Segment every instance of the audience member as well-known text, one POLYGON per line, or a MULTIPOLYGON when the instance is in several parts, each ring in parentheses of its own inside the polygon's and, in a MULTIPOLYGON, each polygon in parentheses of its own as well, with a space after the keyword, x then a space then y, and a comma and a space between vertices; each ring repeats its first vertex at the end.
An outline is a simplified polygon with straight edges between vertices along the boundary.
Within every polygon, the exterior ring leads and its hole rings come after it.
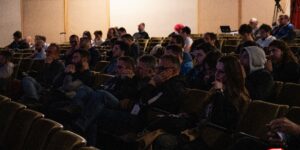
POLYGON ((94 45, 91 45, 97 47, 102 46, 100 45, 104 42, 102 38, 102 31, 100 30, 98 30, 94 32, 94 37, 95 35, 94 41, 94 45))
POLYGON ((259 37, 261 35, 259 33, 258 22, 257 18, 252 18, 249 20, 249 24, 252 28, 252 33, 255 39, 259 37))
POLYGON ((176 24, 174 27, 174 32, 173 32, 167 36, 170 37, 174 35, 179 35, 181 32, 182 28, 184 28, 184 25, 182 24, 176 24))
POLYGON ((121 37, 122 39, 129 47, 128 51, 125 52, 125 56, 129 56, 135 59, 133 60, 135 60, 139 57, 140 53, 139 46, 136 44, 135 43, 133 38, 130 34, 126 34, 121 37))
POLYGON ((118 32, 120 36, 121 37, 126 34, 127 34, 127 32, 125 28, 124 27, 120 27, 118 30, 118 32))
POLYGON ((90 56, 89 57, 89 64, 91 69, 93 69, 96 65, 99 60, 100 62, 100 55, 96 48, 94 47, 92 47, 91 42, 91 40, 89 38, 83 37, 81 38, 80 39, 80 49, 88 51, 90 56))
POLYGON ((44 41, 42 40, 37 40, 35 43, 35 48, 34 48, 35 50, 33 54, 27 57, 30 58, 38 60, 45 59, 46 57, 46 53, 44 49, 44 41))
POLYGON ((133 34, 133 38, 136 40, 141 39, 150 39, 149 35, 148 34, 145 30, 145 23, 140 23, 138 26, 138 32, 137 32, 133 34))
POLYGON ((17 31, 13 33, 13 37, 14 41, 10 44, 7 46, 6 46, 7 48, 16 50, 17 49, 25 49, 29 48, 29 44, 24 40, 22 38, 22 32, 18 31, 17 31))
POLYGON ((252 28, 251 26, 246 24, 242 24, 239 29, 239 31, 238 31, 242 39, 241 43, 238 46, 236 52, 236 54, 240 54, 240 53, 245 46, 244 43, 249 41, 253 42, 254 41, 252 32, 252 28))
POLYGON ((25 39, 26 43, 30 44, 29 45, 30 50, 31 49, 34 48, 34 44, 33 40, 31 36, 26 36, 25 39))
POLYGON ((7 87, 9 82, 9 78, 12 76, 14 69, 14 65, 11 61, 12 57, 12 54, 8 51, 0 51, 0 93, 4 95, 7 90, 7 87))
POLYGON ((79 37, 76 35, 72 35, 69 37, 70 49, 67 50, 63 58, 62 59, 64 60, 66 67, 67 65, 72 63, 72 57, 74 56, 72 56, 75 50, 79 49, 79 37))
POLYGON ((260 37, 256 42, 260 47, 268 49, 266 48, 268 48, 270 43, 277 38, 275 38, 275 37, 271 35, 271 31, 272 29, 269 25, 263 24, 259 27, 259 31, 260 37))
POLYGON ((274 28, 272 32, 272 35, 276 37, 277 39, 287 41, 292 41, 295 37, 294 27, 293 24, 290 23, 290 19, 288 15, 280 15, 278 20, 279 24, 279 25, 274 28))
POLYGON ((211 32, 208 32, 204 34, 204 40, 205 42, 210 44, 218 49, 220 48, 220 44, 217 39, 217 35, 216 34, 211 32))
POLYGON ((184 48, 183 46, 184 52, 190 52, 191 46, 193 42, 192 38, 190 37, 191 33, 191 29, 187 26, 185 26, 185 27, 181 29, 181 31, 180 35, 183 37, 184 41, 184 48))

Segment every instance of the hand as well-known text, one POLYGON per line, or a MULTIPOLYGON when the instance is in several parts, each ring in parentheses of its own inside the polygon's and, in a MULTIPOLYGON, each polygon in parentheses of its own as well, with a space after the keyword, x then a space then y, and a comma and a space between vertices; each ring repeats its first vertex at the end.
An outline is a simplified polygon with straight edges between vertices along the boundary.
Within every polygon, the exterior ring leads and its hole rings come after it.
POLYGON ((269 126, 271 131, 276 132, 282 132, 288 134, 295 135, 299 135, 300 133, 300 125, 297 124, 293 122, 286 118, 278 118, 280 119, 276 119, 272 121, 268 124, 266 125, 269 126))
POLYGON ((130 99, 124 99, 119 102, 121 109, 128 110, 130 106, 130 99))
POLYGON ((216 91, 217 90, 225 88, 224 87, 222 82, 215 80, 213 83, 212 81, 213 87, 216 91))
POLYGON ((65 73, 75 73, 75 69, 76 71, 75 66, 76 65, 71 64, 69 64, 65 69, 65 73))
POLYGON ((268 71, 272 72, 273 71, 272 62, 271 60, 267 60, 266 65, 265 63, 265 67, 268 71))

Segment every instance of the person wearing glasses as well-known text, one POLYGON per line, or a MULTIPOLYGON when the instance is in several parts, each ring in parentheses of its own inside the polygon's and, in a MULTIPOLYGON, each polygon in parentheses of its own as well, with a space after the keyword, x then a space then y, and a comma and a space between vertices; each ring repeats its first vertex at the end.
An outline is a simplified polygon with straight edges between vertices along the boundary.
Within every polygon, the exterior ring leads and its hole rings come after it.
POLYGON ((295 36, 294 29, 294 25, 290 23, 290 19, 288 15, 280 15, 278 21, 279 25, 275 27, 272 31, 272 35, 276 37, 276 39, 278 39, 286 41, 291 41, 295 36))

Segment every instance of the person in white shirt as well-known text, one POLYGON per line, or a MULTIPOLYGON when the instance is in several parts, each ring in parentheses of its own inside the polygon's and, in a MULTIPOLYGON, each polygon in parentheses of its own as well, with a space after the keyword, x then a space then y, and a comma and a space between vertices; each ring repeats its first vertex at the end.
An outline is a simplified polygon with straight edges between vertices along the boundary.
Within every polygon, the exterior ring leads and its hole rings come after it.
POLYGON ((269 45, 272 41, 276 39, 275 37, 271 35, 272 28, 270 28, 272 27, 266 24, 262 24, 259 29, 260 38, 255 42, 261 47, 264 48, 264 49, 269 47, 269 45))
POLYGON ((91 46, 96 46, 97 47, 101 46, 101 45, 104 41, 103 42, 102 36, 103 34, 101 30, 97 30, 99 31, 95 31, 94 34, 95 38, 94 39, 94 45, 91 46))
POLYGON ((191 30, 188 26, 184 26, 186 27, 182 28, 180 35, 184 38, 184 44, 185 42, 184 48, 184 52, 190 52, 191 46, 193 42, 192 38, 190 37, 191 31, 191 30))

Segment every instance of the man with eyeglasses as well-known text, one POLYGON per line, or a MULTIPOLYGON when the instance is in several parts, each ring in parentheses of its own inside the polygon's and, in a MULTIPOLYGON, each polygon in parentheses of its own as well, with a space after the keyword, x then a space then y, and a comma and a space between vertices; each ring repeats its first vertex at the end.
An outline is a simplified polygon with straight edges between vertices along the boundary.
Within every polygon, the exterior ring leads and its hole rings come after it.
POLYGON ((292 40, 295 36, 294 27, 294 25, 290 23, 290 19, 288 15, 280 15, 278 21, 279 25, 273 29, 272 34, 272 35, 276 37, 276 39, 280 39, 283 40, 288 41, 292 40))

